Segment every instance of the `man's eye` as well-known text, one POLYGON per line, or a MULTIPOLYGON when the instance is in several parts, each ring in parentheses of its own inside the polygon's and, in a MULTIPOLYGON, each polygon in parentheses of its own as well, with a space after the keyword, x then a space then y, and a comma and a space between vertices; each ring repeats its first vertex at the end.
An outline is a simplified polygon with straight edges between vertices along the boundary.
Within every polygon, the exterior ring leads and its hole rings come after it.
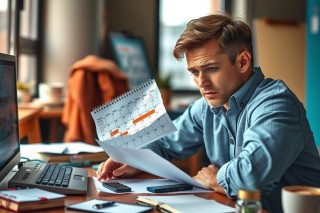
POLYGON ((206 71, 213 72, 217 71, 218 69, 218 67, 208 67, 207 66, 206 71))
POLYGON ((197 70, 191 70, 190 73, 192 75, 198 75, 199 73, 199 71, 197 70))

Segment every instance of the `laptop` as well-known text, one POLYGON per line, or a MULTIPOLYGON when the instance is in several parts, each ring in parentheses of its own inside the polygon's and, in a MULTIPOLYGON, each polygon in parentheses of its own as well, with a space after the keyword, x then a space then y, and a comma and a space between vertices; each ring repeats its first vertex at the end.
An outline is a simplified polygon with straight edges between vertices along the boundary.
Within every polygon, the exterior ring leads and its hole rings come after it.
MULTIPOLYGON (((1 146, 0 159, 0 169, 1 179, 11 171, 4 167, 12 162, 17 163, 19 159, 20 154, 18 113, 16 70, 16 61, 15 56, 0 53, 0 125, 0 142, 1 146)), ((79 168, 61 165, 50 164, 39 161, 28 161, 18 166, 18 170, 8 183, 8 188, 17 188, 21 189, 26 188, 40 188, 49 191, 64 194, 83 194, 87 192, 88 176, 88 171, 83 168, 79 168)))
POLYGON ((74 167, 55 164, 46 163, 34 161, 30 161, 23 164, 22 166, 9 182, 8 187, 11 188, 17 188, 21 189, 30 188, 40 188, 45 190, 62 194, 85 194, 87 190, 87 181, 88 174, 86 169, 74 167))

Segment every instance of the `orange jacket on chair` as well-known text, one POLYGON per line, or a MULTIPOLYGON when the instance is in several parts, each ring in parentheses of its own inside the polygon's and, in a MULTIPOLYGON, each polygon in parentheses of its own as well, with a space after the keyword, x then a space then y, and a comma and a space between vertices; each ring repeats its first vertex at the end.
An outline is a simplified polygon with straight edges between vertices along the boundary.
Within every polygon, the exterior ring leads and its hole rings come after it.
POLYGON ((92 110, 97 107, 128 91, 128 84, 127 79, 114 78, 107 69, 100 69, 96 70, 83 68, 84 69, 72 69, 68 81, 68 95, 64 106, 62 118, 62 122, 66 127, 66 131, 64 137, 64 142, 80 141, 95 145, 97 144, 95 140, 97 138, 95 125, 91 113, 92 110))

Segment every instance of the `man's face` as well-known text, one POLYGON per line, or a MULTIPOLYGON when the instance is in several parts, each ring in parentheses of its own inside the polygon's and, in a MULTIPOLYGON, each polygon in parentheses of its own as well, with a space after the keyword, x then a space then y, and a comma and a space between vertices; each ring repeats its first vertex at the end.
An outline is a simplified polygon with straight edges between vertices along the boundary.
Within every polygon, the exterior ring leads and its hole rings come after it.
POLYGON ((227 54, 220 51, 219 46, 217 40, 213 39, 201 46, 190 49, 186 51, 186 58, 189 72, 193 75, 193 78, 199 89, 201 94, 207 101, 210 106, 215 107, 223 105, 227 110, 229 107, 229 98, 240 88, 243 83, 243 80, 240 74, 240 72, 237 68, 236 64, 232 64, 227 54))

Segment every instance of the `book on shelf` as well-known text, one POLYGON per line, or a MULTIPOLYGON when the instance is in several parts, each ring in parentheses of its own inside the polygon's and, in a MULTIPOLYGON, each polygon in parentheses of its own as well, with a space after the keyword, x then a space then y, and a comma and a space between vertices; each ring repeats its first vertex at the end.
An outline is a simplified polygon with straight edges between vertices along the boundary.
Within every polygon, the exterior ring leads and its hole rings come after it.
POLYGON ((1 208, 3 208, 18 212, 45 209, 59 207, 64 207, 64 201, 65 195, 46 191, 41 189, 35 188, 30 189, 8 190, 0 191, 1 208))

